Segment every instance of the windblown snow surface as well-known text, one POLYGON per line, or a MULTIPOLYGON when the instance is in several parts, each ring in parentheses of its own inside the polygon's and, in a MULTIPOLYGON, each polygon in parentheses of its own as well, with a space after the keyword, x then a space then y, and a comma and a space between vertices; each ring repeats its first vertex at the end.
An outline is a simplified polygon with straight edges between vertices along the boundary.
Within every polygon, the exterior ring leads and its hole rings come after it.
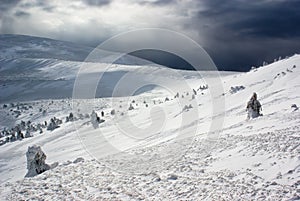
POLYGON ((85 99, 72 100, 72 89, 81 61, 75 61, 47 58, 2 58, 0 71, 1 79, 0 93, 1 107, 0 129, 11 128, 22 120, 36 123, 48 121, 54 116, 63 120, 63 124, 53 131, 44 130, 43 134, 33 133, 33 137, 0 145, 0 195, 2 200, 300 200, 300 111, 290 107, 294 104, 300 106, 300 54, 291 57, 246 73, 228 72, 208 72, 176 71, 188 84, 191 90, 187 91, 178 82, 178 77, 169 75, 167 70, 158 66, 131 66, 116 64, 111 68, 103 82, 107 95, 114 87, 113 82, 129 72, 137 77, 127 84, 132 85, 139 80, 150 79, 158 83, 162 80, 178 89, 179 98, 174 98, 175 94, 161 87, 145 87, 133 96, 123 93, 114 98, 105 96, 89 100, 85 99), (40 145, 47 156, 47 163, 59 162, 58 166, 37 176, 30 178, 24 178, 26 171, 26 153, 28 146, 40 145), (94 104, 95 111, 100 115, 101 111, 105 111, 104 120, 97 129, 92 128, 87 119, 65 123, 65 117, 72 111, 76 117, 80 112, 79 105, 94 104), (255 91, 263 107, 263 116, 246 121, 246 103, 255 91), (132 133, 127 137, 117 125, 122 125, 123 130, 131 130, 128 120, 139 128, 144 128, 163 121, 162 129, 149 135, 148 133, 132 133), (221 79, 223 93, 211 95, 210 88, 197 91, 197 95, 192 99, 193 90, 206 84, 205 80, 213 80, 221 79), (140 156, 147 155, 153 156, 146 165, 149 169, 139 161, 128 159, 123 153, 140 156), (221 99, 225 101, 225 113, 212 113, 213 103, 221 99), (212 119, 224 118, 224 124, 212 134, 210 126, 212 119), (8 103, 22 104, 33 107, 25 111, 8 103), (178 99, 184 100, 187 105, 191 104, 192 108, 183 109, 184 105, 178 105, 178 99), (185 139, 174 140, 179 132, 187 134, 185 139), (97 142, 100 131, 105 137, 106 141, 97 142), (113 145, 123 152, 116 153, 107 144, 113 145), (14 110, 21 110, 21 115, 16 117, 14 110), (169 154, 156 156, 165 149, 169 154), (196 133, 188 135, 196 125, 196 133), (130 102, 135 109, 128 110, 130 102), (113 108, 116 112, 115 116, 110 114, 113 108), (96 139, 94 144, 90 141, 83 139, 96 139), (161 157, 161 164, 154 160, 161 157), (41 112, 40 108, 47 111, 46 115, 41 112), (217 137, 209 137, 217 132, 217 137), (75 160, 81 157, 85 160, 75 160), (2 108, 5 103, 8 107, 2 108))

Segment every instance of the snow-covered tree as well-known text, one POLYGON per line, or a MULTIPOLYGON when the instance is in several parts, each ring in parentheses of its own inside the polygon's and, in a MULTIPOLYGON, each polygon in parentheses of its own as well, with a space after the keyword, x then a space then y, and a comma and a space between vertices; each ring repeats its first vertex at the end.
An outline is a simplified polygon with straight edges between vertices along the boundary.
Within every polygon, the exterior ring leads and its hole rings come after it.
POLYGON ((74 116, 72 112, 69 114, 69 121, 74 121, 74 116))
POLYGON ((26 126, 26 123, 23 121, 21 121, 20 126, 22 130, 25 130, 26 126))
POLYGON ((183 111, 188 111, 188 110, 193 108, 191 104, 187 105, 185 105, 183 109, 183 111))
POLYGON ((24 134, 20 131, 22 130, 18 130, 17 133, 17 139, 20 140, 24 139, 24 134))
POLYGON ((66 122, 73 121, 74 121, 74 116, 72 112, 66 117, 66 122))
POLYGON ((133 110, 134 108, 131 103, 128 109, 129 110, 133 110))
POLYGON ((0 146, 4 145, 5 143, 6 145, 6 141, 2 139, 1 141, 0 139, 0 146))
POLYGON ((194 95, 197 95, 197 92, 194 88, 193 91, 194 95))
POLYGON ((27 138, 32 137, 30 132, 29 129, 27 129, 25 134, 25 138, 27 138))
POLYGON ((98 128, 99 127, 100 119, 95 111, 93 109, 91 116, 91 122, 94 128, 98 128))
POLYGON ((16 138, 14 130, 11 134, 11 136, 9 140, 11 142, 17 141, 16 140, 16 138))
POLYGON ((61 123, 63 122, 55 117, 53 118, 51 118, 50 122, 47 127, 47 130, 53 131, 54 130, 57 128, 59 128, 59 123, 60 125, 61 123))

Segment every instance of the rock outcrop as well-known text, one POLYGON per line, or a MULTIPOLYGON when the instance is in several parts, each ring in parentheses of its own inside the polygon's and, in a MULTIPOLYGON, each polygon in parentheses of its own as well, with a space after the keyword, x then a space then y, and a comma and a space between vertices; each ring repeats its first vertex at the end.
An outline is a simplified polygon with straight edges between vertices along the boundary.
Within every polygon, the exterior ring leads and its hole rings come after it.
POLYGON ((42 151, 40 146, 34 145, 30 147, 28 147, 28 150, 26 154, 27 160, 27 167, 28 171, 25 177, 32 177, 42 173, 50 169, 50 167, 49 165, 45 163, 46 157, 45 153, 42 151))

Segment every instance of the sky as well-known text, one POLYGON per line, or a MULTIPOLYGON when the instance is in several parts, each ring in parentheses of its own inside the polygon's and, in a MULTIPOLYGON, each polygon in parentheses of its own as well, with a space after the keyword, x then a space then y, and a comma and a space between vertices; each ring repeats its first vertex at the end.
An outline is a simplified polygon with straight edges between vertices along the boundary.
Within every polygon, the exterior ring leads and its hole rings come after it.
POLYGON ((96 46, 107 39, 123 32, 143 28, 162 28, 172 30, 184 34, 198 43, 208 52, 220 70, 233 70, 246 71, 252 66, 259 66, 265 61, 272 61, 280 56, 285 57, 300 52, 300 14, 298 10, 300 6, 300 0, 232 0, 228 1, 220 0, 0 0, 0 34, 15 34, 30 35, 68 41, 91 46, 96 46))

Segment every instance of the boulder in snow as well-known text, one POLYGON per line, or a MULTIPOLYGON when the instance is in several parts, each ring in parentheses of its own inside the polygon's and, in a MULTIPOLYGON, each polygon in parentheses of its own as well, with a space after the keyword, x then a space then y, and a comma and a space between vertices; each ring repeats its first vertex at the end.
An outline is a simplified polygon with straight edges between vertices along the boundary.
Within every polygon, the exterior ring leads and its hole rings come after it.
POLYGON ((178 178, 178 176, 174 174, 172 174, 168 175, 168 178, 166 179, 171 180, 177 180, 178 178))
POLYGON ((298 106, 296 104, 292 104, 291 107, 293 110, 294 111, 295 111, 299 110, 298 106))
POLYGON ((115 113, 116 113, 114 109, 113 110, 112 109, 110 113, 112 114, 110 115, 115 115, 115 113))
POLYGON ((80 157, 76 159, 72 162, 75 164, 80 162, 84 162, 84 158, 80 157))

